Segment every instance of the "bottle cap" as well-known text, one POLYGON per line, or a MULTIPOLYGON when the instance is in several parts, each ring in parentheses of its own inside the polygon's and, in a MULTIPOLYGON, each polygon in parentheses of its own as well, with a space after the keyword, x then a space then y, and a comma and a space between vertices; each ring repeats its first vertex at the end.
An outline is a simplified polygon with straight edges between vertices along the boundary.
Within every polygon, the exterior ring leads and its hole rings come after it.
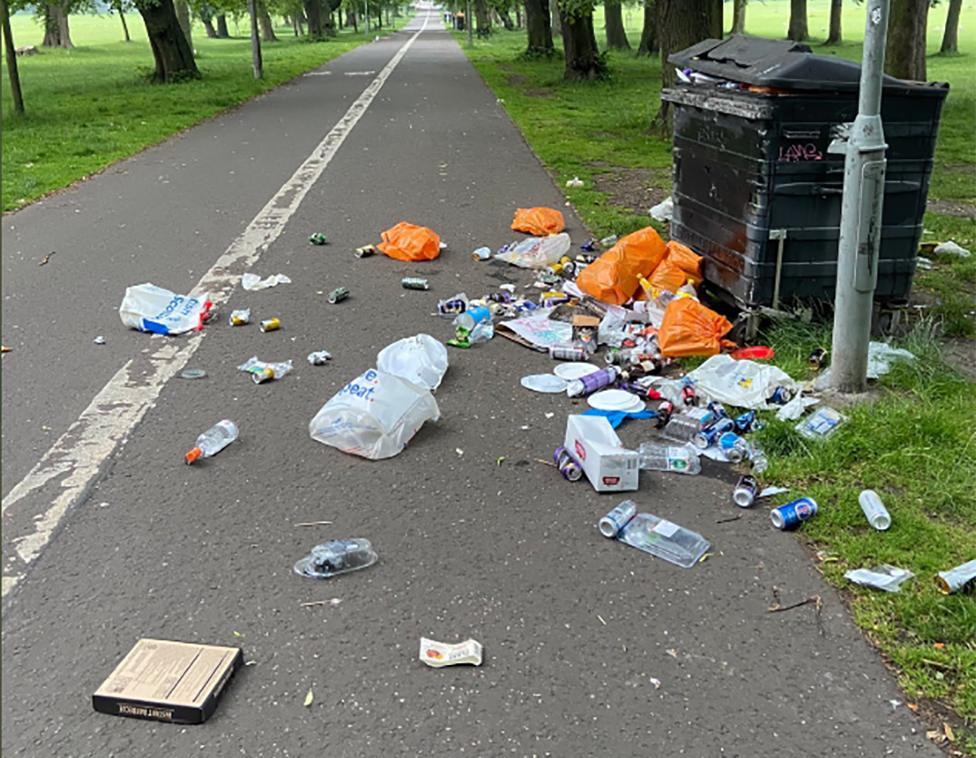
POLYGON ((201 457, 203 453, 202 449, 199 447, 195 447, 185 454, 185 461, 187 465, 190 465, 201 457))

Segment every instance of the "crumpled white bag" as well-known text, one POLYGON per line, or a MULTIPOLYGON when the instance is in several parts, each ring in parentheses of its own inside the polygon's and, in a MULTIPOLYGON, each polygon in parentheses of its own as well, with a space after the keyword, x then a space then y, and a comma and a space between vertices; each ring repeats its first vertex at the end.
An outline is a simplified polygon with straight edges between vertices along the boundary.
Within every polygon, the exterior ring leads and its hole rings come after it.
POLYGON ((180 295, 149 283, 127 288, 118 312, 124 325, 141 331, 167 335, 175 335, 201 329, 213 306, 206 293, 196 297, 180 295))
POLYGON ((440 416, 438 405, 429 390, 408 380, 371 368, 345 386, 322 407, 308 425, 311 438, 349 453, 374 460, 392 457, 401 452, 409 441, 427 420, 436 421, 440 416))
POLYGON ((269 276, 262 280, 258 275, 249 272, 242 275, 241 285, 243 289, 250 291, 257 291, 273 287, 282 284, 291 283, 291 279, 287 276, 283 274, 277 274, 269 276))
POLYGON ((777 387, 782 386, 796 393, 798 385, 790 376, 776 366, 756 362, 749 360, 736 360, 726 354, 720 354, 711 357, 696 369, 689 373, 688 377, 694 381, 699 396, 704 395, 710 400, 715 400, 735 406, 749 409, 764 410, 771 407, 766 401, 777 387))
POLYGON ((496 259, 524 268, 542 269, 556 262, 569 252, 571 244, 570 236, 564 232, 559 234, 542 237, 530 237, 521 241, 513 248, 495 256, 496 259))
MULTIPOLYGON (((897 361, 914 361, 917 356, 905 349, 895 348, 886 343, 877 341, 870 341, 869 343, 866 379, 876 380, 890 372, 892 364, 897 361)), ((829 367, 817 377, 814 383, 815 388, 819 390, 824 389, 830 386, 830 369, 829 367)))
POLYGON ((445 346, 430 335, 420 334, 411 337, 404 338, 385 347, 377 355, 377 370, 408 380, 429 390, 435 390, 440 384, 448 368, 448 354, 445 346))

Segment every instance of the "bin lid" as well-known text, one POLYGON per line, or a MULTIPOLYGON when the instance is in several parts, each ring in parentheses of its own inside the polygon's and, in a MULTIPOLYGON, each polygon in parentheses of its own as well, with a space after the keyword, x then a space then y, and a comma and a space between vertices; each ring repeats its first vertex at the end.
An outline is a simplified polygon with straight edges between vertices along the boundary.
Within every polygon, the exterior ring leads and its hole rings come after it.
MULTIPOLYGON (((708 39, 669 56, 668 61, 676 66, 689 69, 726 80, 753 85, 790 90, 855 91, 859 88, 860 66, 856 63, 834 56, 813 54, 807 45, 785 40, 773 40, 741 35, 734 35, 725 40, 708 39)), ((915 92, 928 92, 944 94, 945 86, 906 81, 884 75, 884 88, 915 92)))

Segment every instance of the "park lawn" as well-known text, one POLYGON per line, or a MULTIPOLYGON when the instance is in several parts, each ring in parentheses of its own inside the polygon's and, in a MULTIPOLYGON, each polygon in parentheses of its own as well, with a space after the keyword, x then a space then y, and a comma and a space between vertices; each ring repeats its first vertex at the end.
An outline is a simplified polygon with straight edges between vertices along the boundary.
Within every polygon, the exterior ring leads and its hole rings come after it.
MULTIPOLYGON (((922 700, 922 709, 976 720, 976 605, 971 598, 940 596, 933 585, 934 573, 976 557, 976 436, 976 384, 945 363, 940 352, 939 332, 971 338, 975 332, 976 256, 966 261, 937 261, 934 271, 918 273, 915 282, 937 300, 928 317, 920 319, 903 342, 920 358, 912 364, 899 366, 878 384, 873 402, 848 409, 850 419, 827 444, 815 445, 800 437, 789 424, 772 421, 760 435, 772 463, 764 479, 791 487, 793 495, 809 494, 822 505, 821 513, 803 528, 801 538, 810 545, 827 580, 844 590, 856 621, 897 670, 900 683, 910 698, 922 700), (886 562, 909 568, 917 575, 896 595, 852 587, 842 577, 846 570, 886 562), (856 499, 861 488, 876 488, 893 514, 894 527, 884 534, 867 527, 856 499)), ((612 77, 600 83, 570 84, 562 81, 563 60, 529 61, 518 58, 525 45, 524 33, 498 31, 487 41, 477 41, 469 57, 560 186, 577 175, 585 186, 564 191, 595 236, 626 233, 648 225, 647 206, 670 194, 671 144, 647 128, 659 105, 660 62, 617 52, 607 55, 612 77)), ((970 138, 976 124, 976 1, 966 0, 960 30, 960 56, 929 58, 929 78, 952 83, 943 113, 930 198, 954 205, 971 217, 928 212, 925 240, 952 239, 976 251, 976 159, 970 138)), ((810 377, 805 357, 818 345, 830 346, 830 325, 773 324, 758 341, 776 347, 776 363, 800 380, 810 377)), ((769 0, 748 5, 747 32, 770 37, 784 37, 789 0, 769 0)), ((848 43, 821 51, 859 59, 865 6, 845 3, 844 27, 848 43)), ((818 49, 826 35, 828 2, 810 2, 811 45, 818 49)), ((940 4, 930 12, 929 49, 938 51, 946 5, 940 4)), ((976 754, 976 731, 957 728, 957 746, 976 754)), ((639 41, 640 12, 624 10, 631 43, 639 41)), ((604 39, 599 7, 595 23, 598 39, 604 39)))
MULTIPOLYGON (((329 41, 314 44, 295 38, 289 28, 278 28, 279 41, 263 45, 265 79, 255 82, 250 69, 250 41, 245 35, 221 40, 208 39, 199 23, 192 32, 202 79, 171 85, 152 85, 147 78, 154 66, 142 21, 137 14, 126 17, 133 42, 121 42, 122 30, 118 16, 71 16, 72 35, 76 48, 69 50, 43 50, 37 55, 18 59, 27 116, 17 118, 12 109, 5 65, 3 74, 2 210, 13 210, 159 142, 173 134, 319 66, 367 41, 367 35, 344 31, 329 41)), ((30 16, 18 15, 12 19, 16 45, 40 44, 42 30, 30 16)), ((243 22, 239 31, 230 23, 231 34, 247 34, 243 22)))

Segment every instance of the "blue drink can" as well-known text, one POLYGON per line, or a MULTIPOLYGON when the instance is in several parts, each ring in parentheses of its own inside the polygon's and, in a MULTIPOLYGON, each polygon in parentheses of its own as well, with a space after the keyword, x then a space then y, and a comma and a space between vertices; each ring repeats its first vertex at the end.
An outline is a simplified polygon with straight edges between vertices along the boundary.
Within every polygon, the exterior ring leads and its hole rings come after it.
POLYGON ((692 439, 692 443, 697 447, 701 449, 705 449, 716 443, 722 435, 734 429, 734 422, 728 418, 723 418, 695 435, 692 439))
POLYGON ((756 422, 756 413, 753 409, 742 414, 735 418, 735 425, 738 432, 743 434, 751 431, 755 428, 756 422))
POLYGON ((598 527, 602 535, 608 538, 614 538, 637 513, 637 508, 635 502, 628 500, 621 503, 600 520, 598 527))
POLYGON ((728 460, 733 463, 739 463, 747 457, 750 451, 749 445, 744 439, 734 432, 726 432, 719 437, 718 444, 719 448, 725 455, 728 460))
POLYGON ((774 389, 773 394, 769 397, 769 402, 779 405, 784 405, 792 399, 793 394, 787 387, 779 386, 774 389))
POLYGON ((817 503, 811 498, 804 497, 793 501, 771 510, 770 515, 773 525, 779 530, 789 530, 795 528, 805 521, 813 517, 818 511, 817 503))

